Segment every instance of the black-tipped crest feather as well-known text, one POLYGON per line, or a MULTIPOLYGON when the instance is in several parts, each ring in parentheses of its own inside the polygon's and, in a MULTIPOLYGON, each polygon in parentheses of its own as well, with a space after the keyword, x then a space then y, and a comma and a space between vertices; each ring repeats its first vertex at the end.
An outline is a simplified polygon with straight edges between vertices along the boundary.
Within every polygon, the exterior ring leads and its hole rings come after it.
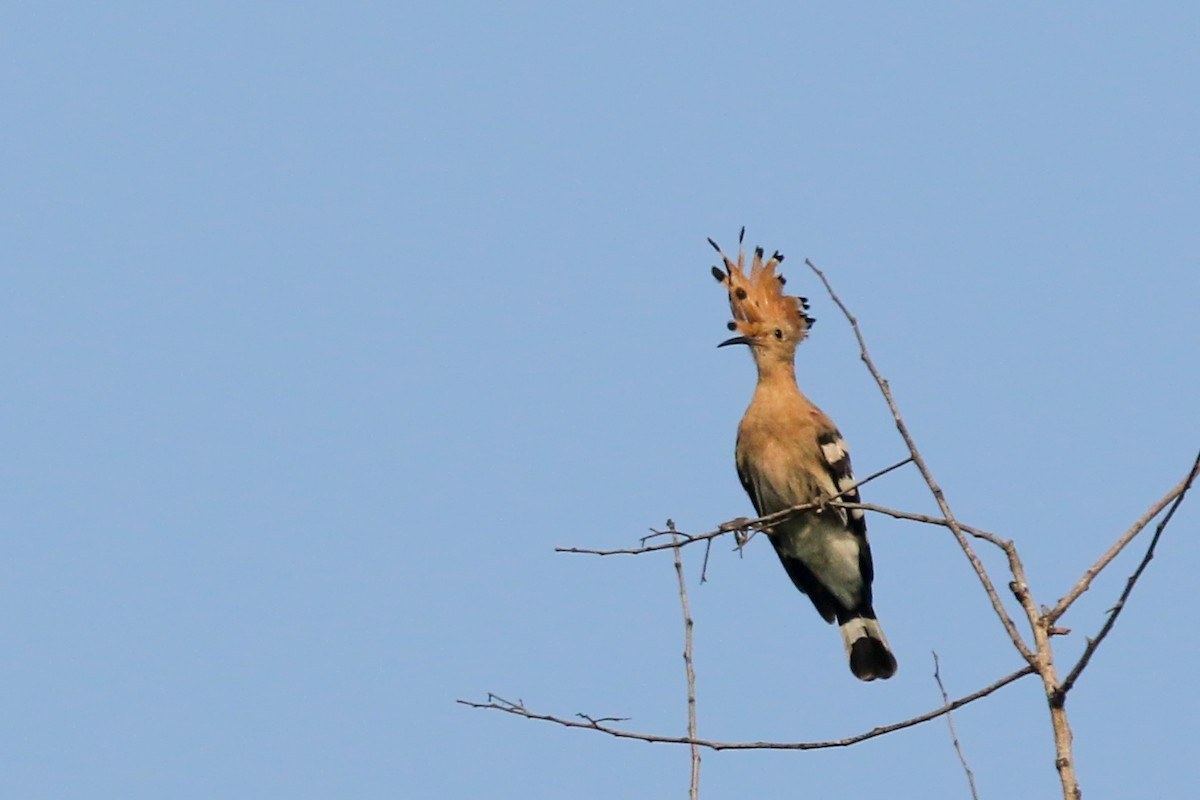
POLYGON ((765 327, 772 331, 782 326, 792 330, 792 341, 797 343, 803 339, 811 322, 807 314, 807 300, 784 294, 786 278, 775 271, 784 256, 776 249, 768 261, 764 261, 765 250, 761 247, 754 247, 752 262, 747 266, 744 245, 745 229, 744 225, 739 232, 739 246, 736 263, 727 256, 713 238, 707 237, 708 244, 721 256, 725 268, 724 275, 717 266, 712 268, 713 277, 726 286, 736 326, 743 333, 753 337, 756 329, 765 327))

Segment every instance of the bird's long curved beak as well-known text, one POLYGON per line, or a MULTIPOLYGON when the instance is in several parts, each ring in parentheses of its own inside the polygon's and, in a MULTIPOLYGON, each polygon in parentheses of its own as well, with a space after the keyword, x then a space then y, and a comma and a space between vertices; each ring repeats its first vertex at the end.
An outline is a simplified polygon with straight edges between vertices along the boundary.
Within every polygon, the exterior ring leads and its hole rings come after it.
POLYGON ((735 336, 718 344, 718 348, 727 346, 741 344, 741 345, 754 346, 754 341, 750 337, 744 336, 735 336))

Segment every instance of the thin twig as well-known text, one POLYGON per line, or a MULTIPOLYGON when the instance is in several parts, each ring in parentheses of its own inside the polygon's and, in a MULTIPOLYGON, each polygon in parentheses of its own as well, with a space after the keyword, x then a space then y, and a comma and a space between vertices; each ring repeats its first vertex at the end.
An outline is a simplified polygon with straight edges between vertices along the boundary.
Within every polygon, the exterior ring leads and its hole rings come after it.
MULTIPOLYGON (((675 549, 696 542, 706 542, 705 572, 707 567, 708 548, 716 537, 741 530, 759 530, 777 523, 779 514, 790 514, 802 510, 819 510, 828 507, 850 510, 856 509, 877 513, 898 519, 949 528, 951 522, 939 517, 905 511, 875 504, 832 499, 815 501, 792 507, 783 512, 756 519, 741 519, 725 523, 715 531, 694 535, 675 530, 652 530, 650 535, 644 539, 674 534, 680 538, 675 545, 669 543, 624 549, 608 550, 597 550, 577 548, 555 548, 559 552, 582 553, 598 555, 631 555, 675 549)), ((1006 552, 1012 543, 992 533, 956 520, 960 529, 971 536, 991 543, 1006 552)), ((702 583, 705 574, 702 570, 702 583)))
MULTIPOLYGON (((953 719, 953 715, 947 711, 946 717, 954 748, 966 775, 973 800, 979 800, 973 773, 962 751, 953 719)), ((934 677, 943 699, 944 703, 949 703, 949 698, 942 681, 940 674, 940 665, 937 653, 933 650, 934 672, 934 677)))
MULTIPOLYGON (((1021 636, 1003 604, 985 568, 971 546, 960 524, 956 521, 940 487, 936 482, 918 449, 891 393, 888 382, 882 377, 871 358, 857 321, 836 293, 824 273, 810 260, 806 259, 806 264, 820 279, 829 295, 850 324, 860 348, 860 357, 877 383, 892 414, 894 422, 906 445, 914 462, 928 486, 949 528, 966 556, 982 585, 997 615, 1015 647, 1031 667, 1039 662, 1021 636)), ((1022 606, 1028 605, 1027 614, 1032 610, 1031 625, 1036 615, 1036 610, 1032 605, 1032 599, 1022 600, 1022 606)), ((1025 582, 1023 575, 1015 575, 1015 584, 1023 590, 1025 582)), ((1010 556, 1010 567, 1014 562, 1010 556)), ((1005 552, 1016 553, 1010 549, 1005 552)))
POLYGON ((1117 618, 1121 613, 1138 580, 1154 556, 1157 545, 1166 527, 1179 507, 1200 470, 1200 453, 1198 453, 1187 479, 1164 517, 1158 524, 1142 559, 1132 575, 1127 579, 1125 587, 1115 605, 1109 610, 1107 619, 1096 637, 1088 639, 1086 647, 1079 660, 1064 679, 1054 699, 1057 703, 1063 703, 1066 695, 1074 686, 1079 676, 1086 667, 1097 649, 1112 629, 1117 618))
POLYGON ((1052 624, 1085 592, 1089 589, 1094 578, 1117 557, 1122 550, 1165 508, 1173 502, 1177 506, 1195 478, 1200 467, 1200 456, 1198 456, 1187 476, 1147 510, 1092 566, 1087 569, 1082 577, 1045 617, 1052 624))
POLYGON ((867 732, 837 740, 806 742, 720 742, 697 738, 661 736, 621 730, 591 721, 582 722, 560 717, 532 712, 523 706, 498 702, 494 695, 488 694, 488 702, 478 703, 460 699, 455 702, 472 708, 496 710, 522 717, 554 723, 566 727, 597 731, 619 738, 658 743, 695 745, 714 750, 810 750, 845 747, 929 721, 989 695, 1009 684, 1036 671, 1029 665, 1016 671, 973 693, 924 714, 899 722, 875 728, 867 732))
MULTIPOLYGON (((680 600, 685 629, 683 658, 685 666, 687 689, 687 724, 688 738, 694 741, 697 737, 695 679, 693 656, 693 631, 694 623, 691 615, 680 548, 676 547, 674 551, 674 565, 678 583, 680 600)), ((694 742, 690 745, 691 757, 691 771, 689 795, 690 800, 698 800, 701 762, 700 749, 694 742)), ((668 526, 673 530, 675 525, 668 526)), ((672 539, 677 540, 673 534, 672 539)))
MULTIPOLYGON (((835 500, 827 503, 833 507, 848 509, 858 509, 878 513, 898 519, 913 521, 947 528, 951 527, 950 521, 943 518, 902 511, 870 503, 854 503, 843 501, 835 500)), ((993 544, 1002 550, 1006 550, 1011 543, 994 534, 961 522, 955 521, 959 528, 967 534, 993 544)))
POLYGON ((651 545, 643 544, 650 538, 668 535, 672 531, 655 531, 642 539, 643 545, 639 547, 606 550, 572 547, 556 547, 554 552, 605 556, 612 555, 638 555, 646 553, 673 549, 698 542, 707 541, 731 533, 750 530, 762 530, 787 519, 802 511, 818 509, 868 483, 912 461, 911 456, 874 473, 837 494, 811 502, 801 504, 756 519, 740 518, 723 523, 714 530, 701 534, 692 535, 679 531, 675 532, 683 541, 651 545))

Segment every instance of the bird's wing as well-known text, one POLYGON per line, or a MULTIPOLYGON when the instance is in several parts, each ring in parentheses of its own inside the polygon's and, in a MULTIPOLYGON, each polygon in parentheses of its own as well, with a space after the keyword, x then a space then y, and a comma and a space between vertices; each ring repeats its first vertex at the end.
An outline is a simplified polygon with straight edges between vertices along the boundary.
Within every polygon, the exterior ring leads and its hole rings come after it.
MULTIPOLYGON (((849 451, 840 433, 835 428, 819 435, 818 439, 823 465, 838 493, 844 492, 840 499, 850 503, 861 503, 860 495, 853 474, 849 451)), ((867 544, 865 515, 862 509, 846 509, 843 516, 849 529, 860 542, 860 568, 865 583, 868 587, 873 579, 873 565, 869 547, 867 544)))
POLYGON ((763 504, 760 494, 754 481, 751 476, 747 467, 739 456, 736 461, 737 472, 740 482, 751 501, 758 516, 764 516, 763 504))

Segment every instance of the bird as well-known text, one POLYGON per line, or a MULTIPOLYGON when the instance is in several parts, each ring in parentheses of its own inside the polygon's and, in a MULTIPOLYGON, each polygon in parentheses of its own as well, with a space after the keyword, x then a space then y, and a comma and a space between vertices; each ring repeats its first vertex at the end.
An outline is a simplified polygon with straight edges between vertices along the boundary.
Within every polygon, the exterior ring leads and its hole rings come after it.
MULTIPOLYGON (((760 518, 796 505, 824 501, 838 495, 847 503, 860 503, 847 446, 834 422, 801 392, 796 380, 794 353, 813 325, 807 298, 784 294, 785 277, 775 271, 785 257, 777 251, 764 260, 764 249, 756 247, 748 273, 742 248, 746 228, 740 233, 737 263, 731 261, 712 238, 707 239, 723 261, 723 269, 713 265, 712 274, 727 289, 733 319, 726 327, 737 334, 717 346, 747 345, 757 367, 757 386, 739 426, 735 454, 738 477, 760 518)), ((824 504, 772 525, 767 532, 782 565, 796 588, 807 596, 826 623, 838 623, 852 674, 862 681, 891 678, 898 666, 874 610, 872 591, 874 568, 863 511, 824 504)))

